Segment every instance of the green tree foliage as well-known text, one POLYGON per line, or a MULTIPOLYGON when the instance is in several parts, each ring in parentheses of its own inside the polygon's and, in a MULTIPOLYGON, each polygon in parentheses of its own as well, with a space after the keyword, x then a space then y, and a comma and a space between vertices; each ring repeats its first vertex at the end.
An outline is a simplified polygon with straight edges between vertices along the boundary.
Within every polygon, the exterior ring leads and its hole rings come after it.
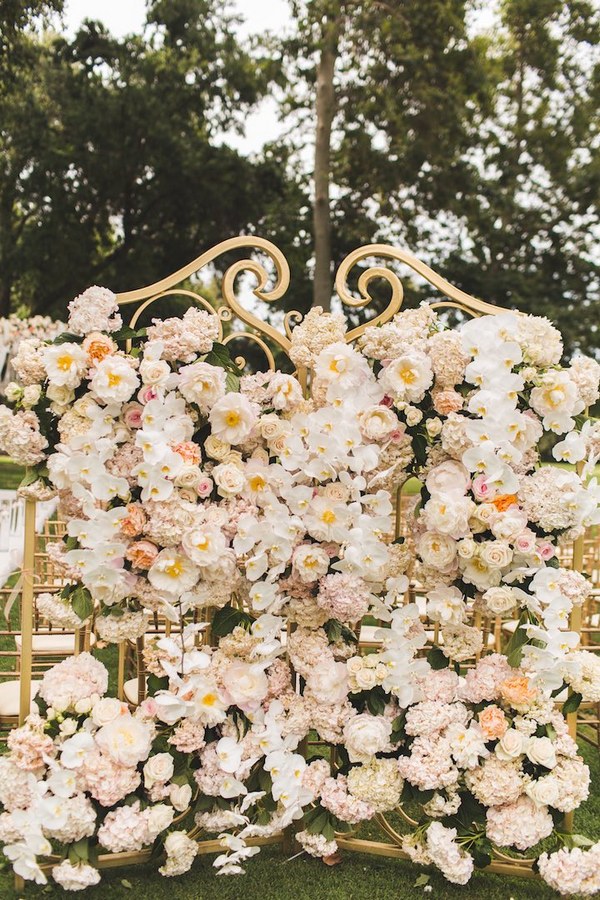
POLYGON ((279 216, 275 203, 285 195, 294 210, 303 208, 303 196, 287 178, 286 148, 274 148, 259 161, 245 158, 223 143, 223 131, 242 126, 243 118, 265 90, 274 65, 248 54, 236 40, 231 19, 223 14, 223 4, 212 0, 159 0, 149 5, 145 33, 116 40, 100 24, 88 21, 71 42, 53 34, 29 42, 36 64, 21 67, 3 99, 0 154, 5 161, 0 181, 0 279, 4 313, 9 302, 29 304, 33 310, 61 311, 66 301, 89 283, 101 283, 120 291, 150 283, 189 261, 213 244, 247 230, 256 230, 286 247, 290 237, 289 221, 279 216))

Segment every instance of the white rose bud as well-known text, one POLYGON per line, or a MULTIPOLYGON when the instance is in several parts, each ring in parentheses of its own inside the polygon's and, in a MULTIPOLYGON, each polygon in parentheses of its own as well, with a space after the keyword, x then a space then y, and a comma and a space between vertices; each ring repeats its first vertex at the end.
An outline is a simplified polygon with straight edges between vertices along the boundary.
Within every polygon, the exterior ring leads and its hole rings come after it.
POLYGON ((9 382, 6 387, 4 392, 6 399, 10 402, 15 402, 20 399, 24 392, 22 388, 15 382, 9 382))
POLYGON ((24 406, 30 408, 36 405, 40 398, 42 391, 40 384, 27 385, 23 392, 23 399, 22 401, 24 406))
POLYGON ((434 437, 440 434, 442 429, 442 421, 436 417, 431 419, 427 420, 425 427, 427 432, 430 437, 434 437))
POLYGON ((92 697, 88 698, 82 698, 81 700, 77 701, 74 708, 77 714, 85 714, 89 713, 93 706, 92 697))
POLYGON ((77 730, 78 726, 76 720, 71 718, 67 718, 61 723, 59 727, 60 733, 64 736, 69 736, 74 734, 77 730))
POLYGON ((377 683, 377 677, 375 669, 365 667, 355 674, 355 678, 357 685, 363 690, 367 690, 373 688, 377 683))
POLYGON ((192 787, 188 784, 178 785, 174 784, 170 786, 169 799, 174 808, 179 812, 184 811, 190 804, 192 797, 192 787))
POLYGON ((409 426, 414 426, 421 422, 423 417, 423 413, 417 407, 408 406, 405 411, 406 421, 409 426))

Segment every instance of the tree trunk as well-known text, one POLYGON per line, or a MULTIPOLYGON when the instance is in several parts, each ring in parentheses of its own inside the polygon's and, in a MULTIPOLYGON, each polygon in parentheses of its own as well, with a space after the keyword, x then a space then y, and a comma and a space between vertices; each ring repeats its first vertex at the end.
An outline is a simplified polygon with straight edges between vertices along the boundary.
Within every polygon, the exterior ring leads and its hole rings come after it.
POLYGON ((331 133, 336 104, 334 81, 335 65, 337 56, 340 22, 337 18, 332 20, 326 19, 323 27, 322 42, 317 66, 316 91, 316 132, 314 166, 314 188, 313 223, 315 258, 315 265, 313 289, 313 306, 320 305, 327 311, 330 307, 332 288, 331 230, 330 209, 330 167, 331 133))

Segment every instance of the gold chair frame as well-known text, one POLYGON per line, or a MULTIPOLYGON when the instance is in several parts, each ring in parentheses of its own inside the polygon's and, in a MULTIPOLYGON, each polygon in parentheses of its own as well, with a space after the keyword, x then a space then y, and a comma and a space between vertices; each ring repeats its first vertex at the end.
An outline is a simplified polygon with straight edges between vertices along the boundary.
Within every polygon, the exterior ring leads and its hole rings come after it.
MULTIPOLYGON (((135 306, 128 323, 134 329, 143 312, 159 299, 179 296, 215 315, 219 323, 219 338, 225 345, 241 338, 260 348, 270 369, 275 369, 275 351, 289 356, 293 324, 302 321, 302 313, 292 310, 284 313, 281 330, 245 307, 236 294, 236 279, 243 273, 253 275, 258 282, 251 292, 255 299, 271 305, 284 296, 290 284, 290 270, 284 255, 273 243, 260 237, 240 236, 220 243, 172 274, 148 286, 118 294, 117 299, 120 307, 135 306), (261 260, 253 256, 236 261, 225 272, 222 282, 222 301, 215 307, 201 295, 201 286, 193 279, 204 269, 225 254, 243 249, 261 253, 269 259, 273 271, 269 271, 261 260), (245 330, 232 330, 224 336, 223 323, 236 323, 245 330)), ((488 314, 500 314, 507 310, 474 297, 451 284, 427 265, 404 250, 383 244, 368 244, 350 253, 340 265, 335 278, 335 291, 342 305, 355 309, 367 307, 374 300, 368 289, 375 279, 385 280, 390 288, 391 296, 385 309, 367 322, 349 331, 346 336, 347 343, 356 340, 368 326, 388 322, 401 307, 404 293, 399 275, 391 268, 378 265, 363 266, 357 282, 359 297, 350 292, 347 279, 354 267, 375 257, 405 265, 443 295, 444 299, 431 303, 434 309, 454 309, 473 317, 488 314)), ((35 525, 35 501, 26 500, 22 593, 22 652, 20 706, 20 723, 29 713, 32 661, 32 632, 34 585, 35 525)), ((338 835, 337 840, 340 849, 382 856, 410 859, 401 848, 402 835, 380 813, 376 819, 389 841, 362 840, 351 835, 338 835)), ((494 859, 485 871, 536 878, 532 859, 515 859, 495 849, 494 859)), ((147 862, 150 850, 130 853, 100 855, 98 862, 100 869, 147 862)), ((583 567, 584 541, 581 537, 573 546, 572 567, 580 572, 583 567)), ((222 849, 218 840, 199 840, 199 853, 218 852, 222 849)), ((250 839, 248 844, 259 845, 283 842, 287 836, 281 834, 265 839, 250 839)), ((295 373, 304 391, 308 391, 310 372, 300 367, 295 373)), ((576 608, 571 615, 571 628, 581 634, 582 612, 576 608)), ((570 734, 576 737, 577 713, 568 715, 570 734)), ((396 529, 400 527, 400 488, 398 493, 396 529)), ((412 819, 399 808, 400 815, 410 824, 414 824, 412 819)), ((243 368, 246 359, 238 355, 236 362, 243 368)), ((571 814, 566 817, 566 827, 572 827, 571 814)), ((195 827, 190 834, 197 838, 200 832, 195 827)))

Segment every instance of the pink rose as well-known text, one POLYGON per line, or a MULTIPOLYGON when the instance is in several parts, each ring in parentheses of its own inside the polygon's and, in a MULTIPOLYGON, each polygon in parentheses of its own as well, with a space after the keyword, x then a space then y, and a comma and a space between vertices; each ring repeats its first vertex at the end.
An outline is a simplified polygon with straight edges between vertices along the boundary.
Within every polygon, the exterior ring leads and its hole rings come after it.
POLYGON ((490 498, 491 490, 486 480, 486 476, 482 475, 478 475, 472 482, 472 491, 476 499, 480 501, 483 501, 490 498))
POLYGON ((389 396, 387 395, 386 394, 380 402, 380 404, 389 408, 393 407, 393 399, 389 396))
POLYGON ((552 558, 555 554, 555 549, 553 545, 547 541, 541 541, 537 546, 538 551, 543 561, 546 561, 552 558))
POLYGON ((209 497, 213 490, 214 485, 212 480, 208 475, 204 475, 199 480, 195 487, 196 492, 199 497, 203 499, 209 497))
POLYGON ((123 411, 122 415, 124 423, 128 428, 135 429, 142 427, 142 414, 143 408, 140 404, 133 402, 126 405, 123 411))
POLYGON ((518 535, 515 544, 517 550, 523 554, 530 554, 536 549, 536 536, 531 530, 527 529, 518 535))
POLYGON ((144 405, 151 400, 155 399, 158 395, 156 388, 150 385, 144 385, 140 390, 137 395, 139 402, 144 405))

